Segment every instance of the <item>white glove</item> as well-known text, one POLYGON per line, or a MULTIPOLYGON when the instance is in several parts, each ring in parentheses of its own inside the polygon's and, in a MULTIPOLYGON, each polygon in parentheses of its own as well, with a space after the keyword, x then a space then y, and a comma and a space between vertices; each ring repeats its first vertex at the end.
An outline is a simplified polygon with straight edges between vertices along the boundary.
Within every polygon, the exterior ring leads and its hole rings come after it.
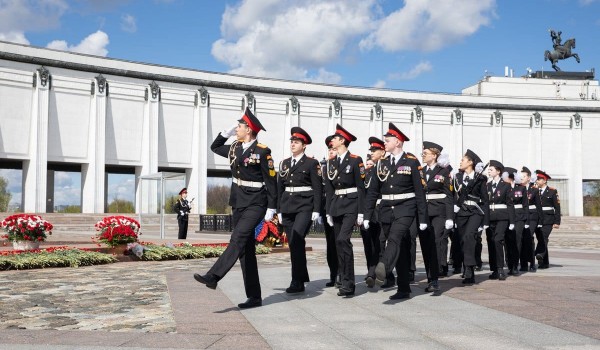
POLYGON ((317 222, 319 225, 323 225, 323 220, 322 216, 320 216, 317 218, 317 222))
POLYGON ((449 219, 445 221, 445 229, 450 230, 448 229, 452 229, 454 225, 453 220, 449 219))
POLYGON ((542 225, 537 225, 537 228, 542 228, 542 225))
POLYGON ((333 227, 334 223, 333 225, 333 220, 331 216, 330 215, 326 215, 326 219, 328 224, 329 224, 329 226, 333 227))
POLYGON ((510 224, 508 228, 510 230, 514 230, 515 225, 514 224, 510 224))
POLYGON ((485 229, 483 227, 479 227, 478 230, 478 232, 481 232, 485 229))
POLYGON ((312 212, 311 219, 312 221, 317 220, 320 216, 321 215, 317 212, 312 212))
POLYGON ((369 229, 369 225, 370 221, 368 220, 364 220, 363 223, 363 227, 368 230, 369 229))
POLYGON ((487 230, 488 227, 489 229, 489 225, 483 225, 483 230, 487 230))
POLYGON ((267 209, 265 216, 264 215, 264 220, 267 221, 271 221, 273 217, 276 213, 276 209, 269 209, 271 208, 267 209))
POLYGON ((457 213, 460 209, 461 208, 456 205, 454 205, 454 213, 457 213))
POLYGON ((524 226, 525 229, 528 229, 529 227, 528 223, 527 225, 526 223, 524 226))
POLYGON ((183 211, 180 211, 180 215, 183 216, 185 215, 183 211))
POLYGON ((426 223, 421 223, 423 224, 419 224, 419 229, 422 231, 426 230, 428 226, 426 223))
POLYGON ((280 224, 283 224, 282 214, 280 213, 278 213, 277 216, 278 216, 278 220, 280 224))
POLYGON ((359 227, 360 226, 363 224, 364 215, 365 214, 359 213, 357 217, 356 223, 359 227))
POLYGON ((235 132, 238 125, 238 123, 236 123, 233 125, 228 129, 222 131, 221 134, 224 137, 228 138, 234 135, 235 135, 236 132, 235 132))

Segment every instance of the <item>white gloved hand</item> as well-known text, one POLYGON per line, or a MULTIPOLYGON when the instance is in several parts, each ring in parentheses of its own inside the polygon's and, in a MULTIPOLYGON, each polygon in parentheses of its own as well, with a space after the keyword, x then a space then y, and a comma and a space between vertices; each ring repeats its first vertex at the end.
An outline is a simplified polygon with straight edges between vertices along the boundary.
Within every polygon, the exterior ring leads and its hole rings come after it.
POLYGON ((527 225, 526 223, 524 226, 525 229, 528 229, 529 227, 528 223, 527 225))
POLYGON ((312 212, 311 216, 311 220, 313 221, 318 219, 320 216, 321 215, 317 212, 312 212))
POLYGON ((485 229, 489 228, 489 225, 483 225, 483 230, 487 230, 485 229))
POLYGON ((183 211, 180 211, 180 215, 183 216, 185 215, 183 211))
POLYGON ((323 225, 323 217, 321 216, 320 215, 317 219, 317 223, 320 225, 323 225))
POLYGON ((542 228, 542 225, 537 225, 537 228, 542 228))
POLYGON ((483 227, 479 227, 478 230, 478 232, 481 232, 485 229, 483 227))
POLYGON ((363 224, 364 215, 365 214, 359 213, 357 217, 356 223, 359 227, 360 226, 363 224))
POLYGON ((508 228, 508 229, 512 231, 513 230, 514 230, 515 225, 514 224, 510 224, 508 228))
POLYGON ((280 224, 283 224, 283 220, 282 215, 283 214, 279 213, 276 215, 278 216, 278 220, 280 224))
POLYGON ((329 224, 329 226, 333 227, 333 220, 331 216, 330 215, 326 215, 326 219, 328 224, 329 224))
POLYGON ((238 127, 238 123, 237 122, 229 128, 225 130, 222 131, 221 134, 224 137, 228 138, 234 135, 235 135, 236 128, 238 127))
POLYGON ((269 208, 269 210, 268 208, 264 217, 264 220, 267 221, 271 221, 273 217, 276 213, 276 209, 273 209, 269 208))
POLYGON ((422 231, 426 230, 428 226, 426 223, 421 223, 423 224, 419 224, 419 229, 422 231))
POLYGON ((456 205, 454 205, 454 213, 457 213, 460 209, 461 208, 456 205))
POLYGON ((453 228, 454 224, 453 220, 449 219, 445 221, 445 229, 447 229, 448 230, 453 228))
POLYGON ((369 229, 369 225, 370 221, 368 220, 364 220, 363 223, 363 227, 368 230, 369 229))

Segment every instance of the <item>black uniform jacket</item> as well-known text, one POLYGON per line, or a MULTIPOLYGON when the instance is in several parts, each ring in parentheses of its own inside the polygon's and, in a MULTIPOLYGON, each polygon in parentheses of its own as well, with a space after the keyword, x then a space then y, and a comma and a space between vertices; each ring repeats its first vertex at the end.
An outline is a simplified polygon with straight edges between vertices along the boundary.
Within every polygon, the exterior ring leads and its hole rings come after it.
POLYGON ((489 201, 490 220, 493 221, 508 220, 510 225, 515 223, 515 212, 514 207, 510 193, 512 189, 511 185, 501 180, 498 181, 496 189, 494 191, 492 187, 493 180, 486 184, 486 190, 489 201), (494 208, 497 205, 504 205, 508 208, 494 208))
POLYGON ((178 219, 188 220, 189 215, 185 215, 187 212, 188 214, 191 210, 191 209, 187 200, 188 199, 183 199, 181 198, 177 200, 173 206, 173 209, 177 215, 177 219, 180 220, 178 219), (181 212, 185 213, 184 214, 184 215, 181 215, 181 212))
POLYGON ((243 153, 242 143, 237 141, 229 145, 224 145, 228 138, 224 138, 220 133, 213 142, 210 149, 215 153, 221 156, 229 159, 231 169, 233 178, 245 181, 251 181, 265 184, 261 187, 255 187, 243 186, 233 183, 231 189, 229 204, 233 208, 244 208, 252 206, 258 206, 276 209, 277 195, 277 183, 271 151, 267 146, 259 143, 255 140, 243 153))
POLYGON ((322 197, 322 187, 321 170, 319 162, 315 159, 303 155, 293 168, 291 167, 292 159, 291 157, 282 161, 280 165, 278 180, 278 201, 277 212, 282 213, 315 212, 320 212, 322 197), (310 187, 313 191, 289 192, 284 190, 288 187, 292 188, 303 187, 310 187))
POLYGON ((361 157, 347 152, 344 158, 338 166, 337 162, 337 158, 328 161, 325 184, 326 190, 326 211, 328 215, 335 216, 340 216, 346 214, 364 214, 365 210, 365 188, 364 184, 365 170, 363 162, 361 157), (345 194, 335 195, 335 190, 349 189, 350 188, 357 188, 356 192, 345 194))
POLYGON ((529 203, 527 191, 526 187, 516 184, 512 188, 510 192, 510 196, 515 207, 515 221, 525 221, 527 225, 529 221, 529 203), (522 206, 522 208, 517 208, 518 204, 522 206))
POLYGON ((456 215, 459 216, 470 216, 474 214, 484 215, 484 217, 482 225, 489 225, 490 216, 489 212, 488 197, 486 190, 487 177, 484 175, 479 175, 476 180, 471 179, 467 186, 464 183, 464 172, 458 172, 454 179, 455 200, 460 209, 456 215), (478 206, 464 204, 465 201, 474 201, 478 206))
POLYGON ((454 199, 453 195, 451 178, 449 170, 436 164, 434 168, 429 171, 423 170, 426 185, 425 190, 426 194, 431 195, 446 195, 446 197, 442 199, 427 199, 427 204, 428 214, 430 217, 435 216, 441 216, 447 219, 452 219, 454 214, 453 213, 454 199))
MULTIPOLYGON (((529 185, 527 189, 528 201, 530 205, 535 205, 535 208, 529 208, 529 221, 535 221, 536 225, 541 221, 539 221, 542 216, 542 209, 541 200, 538 188, 533 185, 529 185)), ((531 228, 535 230, 535 227, 531 228)))
POLYGON ((420 172, 420 163, 414 155, 404 152, 393 168, 391 166, 391 158, 379 160, 376 165, 376 175, 371 182, 367 195, 367 211, 364 219, 370 220, 375 209, 377 199, 384 195, 402 194, 415 193, 414 197, 406 199, 387 200, 383 198, 379 206, 379 221, 383 223, 390 223, 396 218, 417 215, 418 223, 423 224, 429 224, 429 219, 428 215, 424 189, 420 172))
POLYGON ((556 189, 551 187, 547 186, 541 196, 542 213, 541 224, 545 225, 554 224, 560 225, 561 221, 560 204, 558 193, 556 189))

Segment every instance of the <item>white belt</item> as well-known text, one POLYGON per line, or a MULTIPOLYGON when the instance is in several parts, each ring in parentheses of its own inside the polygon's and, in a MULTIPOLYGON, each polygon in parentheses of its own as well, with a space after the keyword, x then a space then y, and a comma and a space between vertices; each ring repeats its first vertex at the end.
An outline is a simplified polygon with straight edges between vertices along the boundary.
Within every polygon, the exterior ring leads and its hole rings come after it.
POLYGON ((427 200, 434 199, 444 199, 448 196, 447 195, 442 193, 443 194, 426 194, 426 198, 427 200))
POLYGON ((554 207, 542 207, 543 212, 544 211, 548 211, 550 210, 554 211, 554 207))
POLYGON ((536 209, 536 205, 529 205, 529 209, 531 210, 535 210, 536 209))
POLYGON ((514 208, 517 209, 522 209, 523 207, 523 205, 522 204, 521 204, 514 205, 514 208))
POLYGON ((474 201, 469 200, 465 200, 464 203, 466 205, 476 206, 479 207, 478 203, 474 201))
POLYGON ((381 198, 383 200, 398 200, 407 199, 415 197, 415 193, 406 193, 404 194, 392 194, 382 195, 381 198))
POLYGON ((355 193, 359 190, 355 187, 351 188, 341 189, 336 189, 335 191, 335 195, 343 195, 351 193, 355 193))
POLYGON ((496 204, 492 203, 491 202, 490 207, 492 210, 501 209, 507 209, 507 205, 505 204, 496 204))
POLYGON ((381 199, 377 199, 376 204, 376 206, 380 204, 381 203, 381 199))
POLYGON ((299 186, 295 187, 287 187, 285 188, 285 192, 293 193, 298 192, 308 192, 313 190, 312 187, 308 186, 299 186))
POLYGON ((264 186, 264 183, 262 182, 257 182, 241 180, 237 178, 233 177, 232 180, 233 183, 238 185, 239 186, 251 187, 256 188, 260 188, 264 186))

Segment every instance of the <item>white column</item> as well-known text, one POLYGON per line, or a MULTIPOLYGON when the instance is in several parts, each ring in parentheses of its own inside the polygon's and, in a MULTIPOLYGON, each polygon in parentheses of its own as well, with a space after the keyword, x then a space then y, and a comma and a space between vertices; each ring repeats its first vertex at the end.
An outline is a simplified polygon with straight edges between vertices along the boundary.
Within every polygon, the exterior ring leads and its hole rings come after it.
POLYGON ((82 213, 104 213, 105 205, 105 185, 104 181, 105 175, 105 131, 106 109, 106 80, 102 75, 98 75, 92 83, 92 91, 93 95, 91 100, 90 115, 90 126, 88 140, 88 163, 82 165, 82 213))
POLYGON ((342 119, 343 109, 341 103, 336 99, 337 100, 333 101, 329 107, 329 116, 328 135, 332 135, 335 132, 337 123, 338 124, 343 125, 342 123, 342 119))
POLYGON ((23 208, 25 212, 46 213, 47 189, 47 165, 48 131, 49 95, 49 91, 51 87, 51 77, 49 71, 44 67, 40 67, 36 72, 34 76, 34 88, 33 101, 31 116, 31 127, 29 137, 29 160, 23 162, 23 208))
POLYGON ((420 106, 416 106, 411 113, 411 123, 408 137, 410 138, 410 141, 404 145, 404 150, 414 154, 417 158, 422 148, 423 136, 423 111, 420 106))
POLYGON ((571 118, 571 125, 570 140, 568 148, 569 164, 567 167, 568 171, 568 178, 569 212, 569 216, 583 216, 583 196, 582 183, 583 179, 582 175, 583 171, 583 166, 582 131, 582 117, 576 112, 571 118))
POLYGON ((142 190, 138 176, 156 173, 158 170, 158 129, 160 94, 160 88, 153 80, 146 89, 146 107, 144 113, 144 117, 142 139, 142 167, 136 167, 136 211, 146 213, 158 213, 157 201, 158 185, 154 184, 146 185, 147 189, 142 200, 141 192, 142 190))
MULTIPOLYGON (((448 152, 453 169, 458 169, 458 166, 463 155, 466 150, 463 147, 463 114, 461 110, 457 108, 451 114, 450 142, 451 143, 447 146, 448 152)), ((443 147, 446 149, 446 146, 443 147)))
POLYGON ((497 110, 491 114, 490 124, 492 129, 489 141, 489 160, 493 159, 498 161, 503 162, 502 136, 503 114, 498 110, 497 110))
POLYGON ((382 107, 377 102, 371 109, 370 127, 370 131, 369 135, 377 137, 381 139, 383 134, 383 118, 384 112, 382 107))
POLYGON ((534 112, 530 120, 530 130, 528 150, 528 163, 527 165, 533 173, 537 169, 542 169, 542 134, 543 118, 538 112, 534 112))
POLYGON ((192 167, 186 171, 188 182, 187 186, 188 190, 188 199, 196 198, 192 209, 192 214, 206 214, 207 202, 207 170, 208 144, 212 141, 208 139, 208 123, 210 111, 209 106, 209 92, 203 87, 197 91, 195 107, 192 141, 192 167))
POLYGON ((284 132, 281 145, 282 149, 284 150, 283 155, 283 159, 287 158, 291 156, 291 152, 289 148, 289 132, 291 128, 297 126, 301 126, 299 116, 300 110, 300 106, 298 101, 296 97, 292 96, 288 101, 286 105, 286 112, 284 124, 284 132))

